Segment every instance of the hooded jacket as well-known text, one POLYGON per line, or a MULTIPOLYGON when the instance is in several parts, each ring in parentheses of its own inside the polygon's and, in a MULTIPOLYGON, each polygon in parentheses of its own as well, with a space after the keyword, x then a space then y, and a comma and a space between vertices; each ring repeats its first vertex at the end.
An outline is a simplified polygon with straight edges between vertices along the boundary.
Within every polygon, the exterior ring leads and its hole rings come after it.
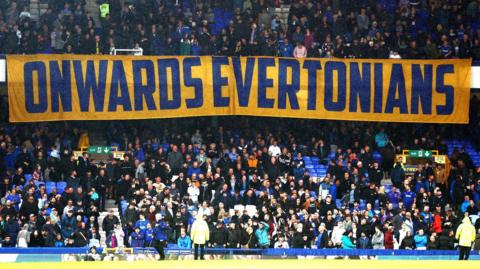
POLYGON ((476 235, 475 227, 472 224, 469 217, 465 217, 462 222, 462 223, 457 229, 455 238, 459 241, 459 245, 462 246, 467 247, 471 247, 473 242, 475 241, 476 235))
POLYGON ((194 244, 205 244, 208 240, 209 242, 210 233, 209 228, 207 222, 202 218, 204 217, 199 216, 193 223, 191 229, 191 238, 194 244))

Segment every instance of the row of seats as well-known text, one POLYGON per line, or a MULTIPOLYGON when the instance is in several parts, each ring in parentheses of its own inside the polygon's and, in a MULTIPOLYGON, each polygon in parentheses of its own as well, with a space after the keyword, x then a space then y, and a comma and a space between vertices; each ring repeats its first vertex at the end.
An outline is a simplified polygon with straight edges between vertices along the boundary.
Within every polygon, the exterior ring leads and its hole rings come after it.
MULTIPOLYGON (((35 181, 34 183, 38 188, 43 185, 45 186, 47 194, 48 194, 52 193, 53 189, 56 189, 58 194, 62 194, 67 186, 67 183, 63 181, 56 182, 50 181, 45 182, 43 181, 35 181)), ((30 179, 26 181, 28 182, 27 183, 31 180, 31 174, 27 174, 26 173, 25 178, 27 178, 27 175, 30 179)), ((24 186, 20 185, 18 186, 20 189, 21 190, 22 190, 24 186)))
POLYGON ((461 140, 452 140, 447 142, 448 153, 450 157, 456 147, 458 149, 464 148, 466 153, 471 157, 473 163, 476 167, 480 165, 480 152, 478 152, 475 148, 469 141, 461 140))

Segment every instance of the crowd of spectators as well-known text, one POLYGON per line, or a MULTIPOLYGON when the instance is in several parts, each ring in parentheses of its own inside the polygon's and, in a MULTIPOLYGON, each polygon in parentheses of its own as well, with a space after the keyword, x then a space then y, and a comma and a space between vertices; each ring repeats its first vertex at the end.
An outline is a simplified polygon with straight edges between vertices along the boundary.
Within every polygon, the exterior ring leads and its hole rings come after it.
POLYGON ((0 53, 8 54, 59 53, 92 54, 110 54, 113 49, 141 49, 145 55, 219 55, 242 56, 254 55, 296 57, 381 58, 433 59, 442 58, 469 58, 480 59, 480 0, 474 0, 320 0, 124 0, 98 0, 99 7, 106 4, 100 13, 100 23, 86 12, 85 0, 40 0, 49 3, 48 10, 36 20, 31 19, 28 0, 0 0, 0 53), (274 10, 282 4, 290 5, 287 21, 283 20, 274 10))
MULTIPOLYGON (((413 176, 406 176, 403 167, 393 156, 403 149, 436 149, 447 154, 445 139, 478 139, 478 99, 472 100, 470 125, 456 126, 442 125, 388 124, 238 117, 225 117, 105 123, 85 123, 2 124, 0 131, 0 234, 2 247, 69 246, 100 246, 100 230, 105 231, 106 246, 152 246, 163 248, 166 243, 191 248, 190 227, 196 217, 205 217, 210 227, 208 246, 234 248, 296 248, 453 249, 456 243, 453 235, 466 214, 474 220, 480 209, 480 168, 474 167, 467 153, 459 148, 450 156, 453 168, 447 177, 443 166, 433 163, 420 165, 413 176), (104 135, 108 145, 117 145, 125 154, 123 159, 108 158, 105 162, 94 161, 87 152, 77 159, 72 152, 85 142, 89 132, 104 135), (98 220, 107 199, 113 199, 118 206, 120 218, 111 211, 100 224, 98 220), (307 159, 326 168, 326 176, 313 176, 305 164, 307 159), (379 152, 381 158, 374 158, 374 152, 379 152)), ((480 58, 479 1, 436 1, 356 0, 292 1, 287 25, 283 25, 272 11, 281 2, 268 0, 168 1, 139 0, 128 2, 109 0, 108 13, 102 13, 101 26, 85 13, 85 1, 49 1, 49 10, 36 21, 31 20, 27 1, 0 1, 0 53, 50 53, 109 54, 112 48, 141 48, 146 55, 267 55, 304 57, 407 58, 480 58)), ((480 234, 474 247, 480 250, 480 234)), ((478 231, 480 224, 478 220, 474 224, 478 231)))
MULTIPOLYGON (((3 124, 0 136, 0 171, 3 176, 0 185, 0 233, 3 247, 66 246, 100 246, 100 230, 105 231, 106 245, 111 247, 128 246, 159 246, 155 242, 191 248, 190 228, 195 217, 204 216, 209 224, 211 235, 207 245, 214 247, 241 248, 346 248, 454 249, 455 240, 452 236, 466 214, 474 217, 479 213, 480 193, 480 168, 473 167, 468 155, 460 149, 451 155, 453 168, 447 178, 443 166, 432 163, 419 167, 413 176, 406 176, 402 166, 394 161, 393 154, 404 149, 437 149, 446 154, 445 138, 463 139, 468 136, 468 126, 356 123, 352 122, 234 117, 146 121, 120 121, 107 124, 85 123, 3 124), (76 160, 71 152, 87 137, 87 130, 104 134, 108 144, 118 145, 125 153, 123 160, 111 158, 104 162, 92 160, 86 152, 76 160), (120 218, 111 211, 100 224, 98 218, 106 199, 114 199, 118 204, 120 218), (325 165, 327 176, 313 177, 305 166, 306 159, 325 165), (15 152, 17 157, 9 170, 6 156, 15 152), (45 187, 52 183, 64 182, 63 189, 45 187), (381 158, 374 158, 374 151, 382 152, 381 158)), ((477 231, 480 227, 480 221, 474 221, 477 231)))

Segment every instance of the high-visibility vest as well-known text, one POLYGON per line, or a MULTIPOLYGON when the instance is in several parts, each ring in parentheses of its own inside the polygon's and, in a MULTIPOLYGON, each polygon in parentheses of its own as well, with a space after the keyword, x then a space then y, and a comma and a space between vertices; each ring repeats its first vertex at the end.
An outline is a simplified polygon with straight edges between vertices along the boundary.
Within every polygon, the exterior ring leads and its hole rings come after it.
POLYGON ((109 14, 109 5, 108 3, 104 3, 100 5, 100 15, 103 19, 104 18, 109 14))

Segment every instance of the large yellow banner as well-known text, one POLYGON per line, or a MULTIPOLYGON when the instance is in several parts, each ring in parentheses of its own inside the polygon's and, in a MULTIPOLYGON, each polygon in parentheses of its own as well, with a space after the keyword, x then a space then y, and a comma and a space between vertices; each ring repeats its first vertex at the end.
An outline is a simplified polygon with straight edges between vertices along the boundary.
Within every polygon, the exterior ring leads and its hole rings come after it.
POLYGON ((471 60, 388 60, 301 59, 264 57, 191 57, 42 55, 20 56, 7 56, 7 64, 10 122, 23 122, 67 120, 107 120, 163 118, 222 115, 243 115, 367 121, 405 122, 468 123, 471 60))

